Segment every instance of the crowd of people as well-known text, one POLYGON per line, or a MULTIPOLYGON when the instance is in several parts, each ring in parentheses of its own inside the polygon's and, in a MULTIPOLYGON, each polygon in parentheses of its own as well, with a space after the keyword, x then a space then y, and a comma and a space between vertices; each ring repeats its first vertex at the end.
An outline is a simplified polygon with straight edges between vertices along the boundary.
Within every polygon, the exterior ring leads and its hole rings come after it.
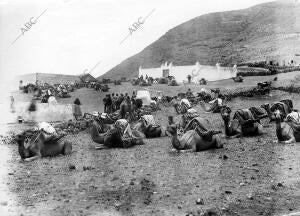
POLYGON ((121 109, 121 105, 123 102, 132 103, 136 98, 136 93, 134 90, 131 97, 127 94, 129 93, 122 94, 124 93, 117 94, 119 93, 105 94, 107 95, 103 98, 104 112, 109 114, 121 109))

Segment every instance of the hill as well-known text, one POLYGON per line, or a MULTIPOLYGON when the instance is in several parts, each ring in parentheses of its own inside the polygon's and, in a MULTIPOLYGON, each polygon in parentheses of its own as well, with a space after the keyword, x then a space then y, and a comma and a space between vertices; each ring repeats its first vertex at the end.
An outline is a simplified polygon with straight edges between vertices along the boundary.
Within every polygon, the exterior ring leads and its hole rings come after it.
POLYGON ((285 60, 289 61, 300 54, 299 40, 300 32, 300 22, 298 16, 300 9, 300 4, 293 1, 284 2, 274 2, 266 3, 242 10, 212 13, 200 16, 182 24, 170 30, 163 36, 139 53, 125 60, 97 79, 104 78, 119 79, 123 77, 131 78, 137 76, 139 66, 148 67, 159 67, 163 62, 168 61, 173 62, 173 65, 188 65, 193 64, 197 61, 204 65, 214 65, 218 62, 225 66, 230 66, 237 63, 274 59, 285 60))

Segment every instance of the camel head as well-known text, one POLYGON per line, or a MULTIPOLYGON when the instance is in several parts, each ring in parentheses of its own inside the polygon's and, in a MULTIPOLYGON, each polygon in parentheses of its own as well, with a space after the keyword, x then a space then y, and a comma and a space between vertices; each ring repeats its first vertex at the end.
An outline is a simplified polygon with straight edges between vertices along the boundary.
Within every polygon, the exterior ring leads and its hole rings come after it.
POLYGON ((168 124, 170 125, 174 124, 174 120, 173 116, 168 116, 168 124))
POLYGON ((270 120, 269 123, 270 123, 276 120, 276 118, 274 112, 271 112, 270 108, 270 104, 266 103, 264 105, 263 103, 260 107, 266 110, 266 111, 268 115, 270 120))
POLYGON ((270 109, 270 104, 266 103, 264 105, 263 103, 260 107, 264 109, 269 113, 270 109))
POLYGON ((230 121, 230 115, 232 111, 231 110, 228 106, 224 106, 222 107, 220 112, 223 120, 227 122, 230 121))
POLYGON ((174 124, 170 125, 168 125, 166 131, 168 133, 171 135, 176 135, 177 133, 177 126, 174 124))
POLYGON ((278 109, 274 111, 275 120, 278 121, 282 121, 282 112, 281 114, 280 109, 279 111, 278 109))
POLYGON ((18 135, 16 139, 16 140, 18 144, 18 151, 21 158, 22 159, 24 159, 28 157, 29 156, 29 152, 25 147, 25 140, 28 144, 28 141, 29 143, 28 138, 26 138, 24 134, 20 134, 22 135, 18 135))

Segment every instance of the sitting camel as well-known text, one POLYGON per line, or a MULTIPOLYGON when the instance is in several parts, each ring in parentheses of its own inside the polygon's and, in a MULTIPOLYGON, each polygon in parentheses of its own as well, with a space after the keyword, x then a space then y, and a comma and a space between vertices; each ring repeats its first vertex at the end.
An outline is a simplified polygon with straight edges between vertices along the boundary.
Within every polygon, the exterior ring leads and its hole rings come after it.
POLYGON ((71 154, 72 150, 72 144, 68 141, 62 141, 59 139, 63 136, 58 137, 58 138, 47 141, 46 142, 46 137, 42 131, 39 131, 35 134, 34 134, 30 140, 27 139, 24 134, 22 134, 17 137, 18 149, 21 159, 29 162, 42 157, 52 156, 56 156, 60 154, 67 155, 71 154))
POLYGON ((106 131, 101 130, 101 128, 99 124, 95 121, 92 123, 90 130, 91 137, 93 141, 101 145, 96 145, 96 149, 113 148, 121 147, 122 148, 127 148, 136 145, 140 145, 144 144, 143 139, 145 136, 144 134, 136 130, 131 130, 129 123, 124 119, 120 119, 118 120, 117 120, 113 127, 109 129, 106 131))
POLYGON ((286 118, 286 122, 282 120, 282 115, 283 115, 280 110, 276 110, 274 113, 276 121, 276 135, 278 139, 278 142, 287 144, 291 143, 300 142, 300 113, 298 112, 293 112, 289 114, 286 118))
POLYGON ((246 136, 260 135, 263 134, 263 127, 259 122, 260 119, 255 119, 252 113, 249 109, 240 109, 235 112, 232 122, 230 118, 231 109, 226 106, 221 109, 221 115, 224 122, 225 128, 225 133, 227 137, 240 137, 241 135, 246 136))
POLYGON ((169 125, 167 128, 167 132, 170 133, 172 146, 177 150, 184 152, 190 152, 188 151, 196 152, 214 148, 222 148, 223 146, 222 140, 218 134, 222 132, 219 131, 207 130, 207 122, 203 118, 199 117, 195 118, 187 125, 186 130, 182 137, 178 138, 177 131, 177 125, 173 123, 173 119, 169 117, 169 125))
POLYGON ((276 121, 276 118, 274 113, 277 109, 278 110, 281 112, 281 116, 282 120, 290 113, 293 111, 293 104, 292 100, 288 99, 286 99, 273 103, 270 107, 270 104, 264 104, 260 106, 265 109, 269 117, 270 121, 270 122, 275 121, 276 121))

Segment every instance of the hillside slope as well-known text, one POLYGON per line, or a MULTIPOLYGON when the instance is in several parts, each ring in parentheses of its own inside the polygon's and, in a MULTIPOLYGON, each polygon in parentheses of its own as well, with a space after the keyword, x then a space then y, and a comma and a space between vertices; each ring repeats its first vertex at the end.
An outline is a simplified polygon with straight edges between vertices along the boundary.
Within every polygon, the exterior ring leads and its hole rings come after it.
POLYGON ((296 46, 300 43, 300 18, 297 18, 300 11, 300 4, 293 1, 288 2, 274 2, 262 4, 246 9, 241 10, 206 14, 193 19, 178 26, 170 30, 163 36, 139 53, 125 60, 98 78, 105 78, 118 79, 121 77, 127 77, 131 78, 137 76, 139 66, 146 67, 159 67, 163 62, 168 61, 173 62, 173 65, 186 65, 193 64, 197 61, 205 65, 214 65, 218 62, 224 65, 229 66, 237 63, 260 60, 266 60, 267 57, 278 56, 289 59, 300 53, 300 46, 296 46))

